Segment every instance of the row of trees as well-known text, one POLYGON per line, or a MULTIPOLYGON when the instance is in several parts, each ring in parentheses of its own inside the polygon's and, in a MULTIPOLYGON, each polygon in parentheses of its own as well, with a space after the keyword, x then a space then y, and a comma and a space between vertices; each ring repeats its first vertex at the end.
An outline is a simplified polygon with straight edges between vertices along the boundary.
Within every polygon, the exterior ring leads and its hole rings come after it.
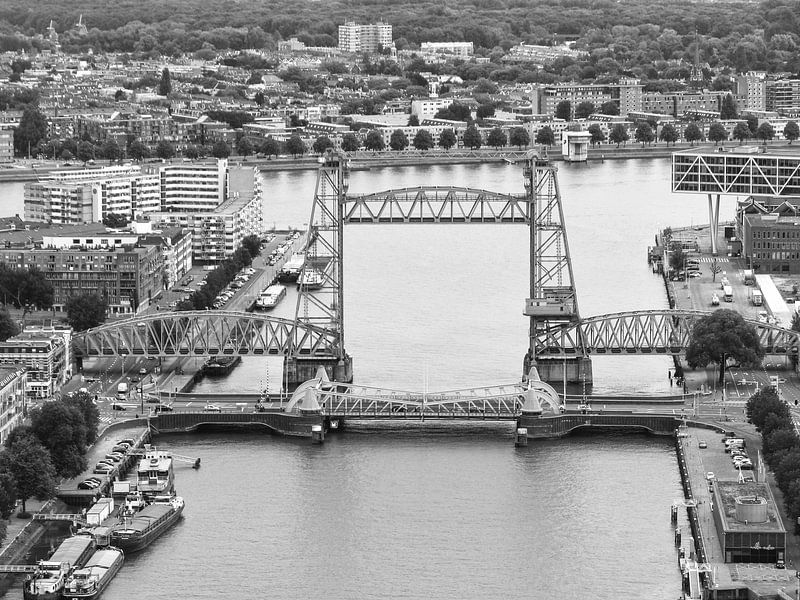
POLYGON ((243 239, 240 246, 231 257, 210 272, 206 279, 206 285, 177 304, 176 310, 180 311, 195 310, 204 310, 212 307, 218 294, 236 277, 240 270, 251 265, 254 258, 260 254, 260 239, 255 235, 250 235, 243 239))
MULTIPOLYGON (((87 468, 86 450, 96 440, 99 421, 99 412, 90 395, 85 393, 77 393, 44 404, 30 412, 30 425, 22 425, 13 430, 7 439, 5 447, 0 453, 0 516, 4 521, 10 517, 18 500, 23 504, 20 516, 27 517, 26 502, 31 498, 45 500, 54 496, 57 479, 75 477, 87 468)), ((5 535, 3 520, 0 534, 5 535)))
POLYGON ((800 438, 796 433, 788 405, 779 396, 774 387, 770 386, 762 388, 748 400, 746 408, 748 420, 755 425, 762 436, 763 457, 775 475, 776 483, 783 493, 787 512, 791 521, 795 524, 795 532, 799 532, 798 519, 800 515, 800 438))

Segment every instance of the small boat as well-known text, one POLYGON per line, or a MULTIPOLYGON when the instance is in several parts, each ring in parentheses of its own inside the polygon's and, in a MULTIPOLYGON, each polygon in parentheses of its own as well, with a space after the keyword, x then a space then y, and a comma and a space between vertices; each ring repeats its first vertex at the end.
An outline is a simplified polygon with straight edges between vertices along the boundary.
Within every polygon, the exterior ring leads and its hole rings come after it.
POLYGON ((305 263, 305 255, 302 253, 295 253, 282 267, 278 274, 278 281, 284 283, 297 281, 305 263))
POLYGON ((322 273, 315 269, 305 269, 302 273, 298 281, 298 287, 307 289, 308 290, 317 290, 323 288, 324 278, 322 273))
POLYGON ((283 299, 286 294, 286 287, 279 284, 268 286, 264 291, 263 290, 256 301, 256 309, 270 310, 276 306, 283 299))
POLYGON ((241 362, 241 356, 218 356, 210 359, 204 364, 202 369, 203 375, 210 376, 218 376, 227 375, 236 366, 241 362))
POLYGON ((152 504, 147 506, 130 518, 125 518, 118 524, 113 526, 111 534, 111 543, 127 552, 135 552, 144 549, 180 519, 184 506, 183 498, 176 496, 155 496, 152 504))
POLYGON ((35 572, 25 579, 23 586, 23 600, 56 600, 61 598, 64 587, 68 577, 74 569, 82 567, 93 554, 96 548, 93 537, 85 535, 77 535, 64 540, 59 547, 48 560, 39 561, 35 572))
POLYGON ((124 553, 120 549, 113 547, 108 547, 96 551, 83 568, 74 570, 67 580, 63 593, 64 600, 76 600, 86 598, 94 599, 99 597, 121 567, 124 560, 124 553))
POLYGON ((173 459, 168 453, 158 451, 152 447, 146 446, 145 454, 139 462, 137 469, 137 490, 146 496, 151 495, 157 495, 171 492, 173 488, 174 482, 173 459))

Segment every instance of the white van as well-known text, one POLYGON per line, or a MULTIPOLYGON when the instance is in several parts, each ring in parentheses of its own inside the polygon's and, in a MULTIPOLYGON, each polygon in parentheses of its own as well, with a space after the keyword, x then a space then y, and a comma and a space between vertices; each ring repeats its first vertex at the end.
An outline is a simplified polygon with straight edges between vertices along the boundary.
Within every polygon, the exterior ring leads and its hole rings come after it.
POLYGON ((723 288, 724 300, 727 302, 732 302, 733 300, 733 290, 732 286, 726 284, 723 288))

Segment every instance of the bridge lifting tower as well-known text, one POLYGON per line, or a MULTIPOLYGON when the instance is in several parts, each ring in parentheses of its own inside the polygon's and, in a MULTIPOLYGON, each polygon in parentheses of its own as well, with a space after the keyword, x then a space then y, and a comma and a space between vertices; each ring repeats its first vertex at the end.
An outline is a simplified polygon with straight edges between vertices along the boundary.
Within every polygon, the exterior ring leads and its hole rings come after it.
POLYGON ((285 368, 287 387, 292 389, 301 383, 314 378, 320 366, 324 367, 330 379, 340 382, 352 382, 352 358, 346 353, 344 343, 343 263, 343 207, 349 186, 349 163, 344 154, 329 151, 320 158, 312 210, 307 232, 304 264, 298 279, 299 291, 295 315, 295 323, 325 328, 329 332, 325 346, 312 353, 305 352, 300 343, 296 344, 288 356, 285 368))
POLYGON ((523 380, 532 368, 536 366, 542 381, 592 385, 592 367, 580 328, 571 356, 564 355, 562 347, 550 347, 549 341, 560 337, 556 332, 575 328, 580 319, 572 266, 555 166, 545 157, 532 150, 527 154, 523 173, 530 220, 530 296, 526 301, 524 314, 530 318, 529 338, 530 344, 523 365, 523 380))

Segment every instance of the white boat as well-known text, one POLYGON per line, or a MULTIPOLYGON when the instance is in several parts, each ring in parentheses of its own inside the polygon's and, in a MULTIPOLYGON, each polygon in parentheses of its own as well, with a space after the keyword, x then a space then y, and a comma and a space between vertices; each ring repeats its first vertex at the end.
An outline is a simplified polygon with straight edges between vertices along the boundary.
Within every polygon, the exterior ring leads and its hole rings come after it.
POLYGON ((263 290, 256 301, 256 308, 265 310, 269 310, 275 307, 283 298, 286 294, 286 287, 279 284, 268 286, 264 291, 263 290))
POLYGON ((298 280, 298 287, 310 290, 316 290, 322 288, 324 281, 324 275, 319 271, 315 269, 305 269, 298 280))
POLYGON ((292 282, 297 281, 305 263, 305 254, 301 253, 295 253, 282 267, 278 275, 278 280, 282 282, 292 282))
POLYGON ((151 447, 146 447, 146 451, 137 468, 137 490, 146 496, 158 494, 163 494, 169 492, 173 489, 174 477, 172 457, 168 453, 158 451, 151 447))

